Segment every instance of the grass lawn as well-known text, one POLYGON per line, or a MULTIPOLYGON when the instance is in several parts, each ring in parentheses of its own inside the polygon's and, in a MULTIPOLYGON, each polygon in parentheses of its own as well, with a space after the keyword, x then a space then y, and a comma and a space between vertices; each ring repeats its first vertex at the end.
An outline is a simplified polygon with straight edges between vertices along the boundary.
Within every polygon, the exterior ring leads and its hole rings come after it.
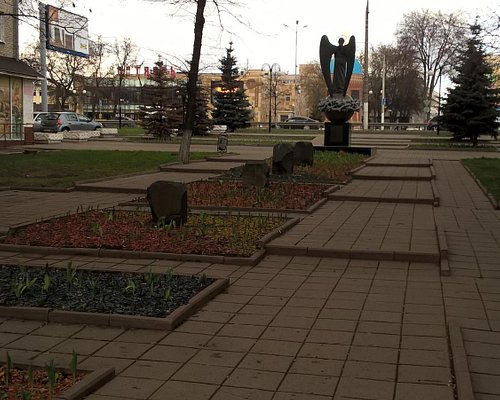
MULTIPOLYGON (((107 151, 85 150, 64 150, 60 151, 42 151, 35 154, 16 154, 0 156, 0 186, 62 187, 71 187, 78 181, 119 175, 137 172, 155 170, 162 164, 177 161, 178 153, 135 151, 107 151)), ((191 152, 190 160, 206 158, 211 153, 191 152)))
POLYGON ((491 195, 495 198, 496 202, 500 204, 500 159, 488 158, 476 158, 472 159, 464 159, 463 162, 474 174, 491 195))

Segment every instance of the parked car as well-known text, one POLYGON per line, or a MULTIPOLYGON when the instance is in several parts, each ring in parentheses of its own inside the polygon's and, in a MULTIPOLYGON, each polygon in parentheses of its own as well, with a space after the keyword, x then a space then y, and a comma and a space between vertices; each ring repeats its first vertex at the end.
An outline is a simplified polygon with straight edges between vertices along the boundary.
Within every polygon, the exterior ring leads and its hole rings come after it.
POLYGON ((427 128, 425 129, 433 131, 437 130, 438 125, 440 125, 440 128, 442 128, 442 116, 439 117, 439 124, 438 121, 438 116, 436 116, 432 118, 427 122, 427 128))
POLYGON ((48 114, 50 113, 48 112, 39 112, 33 114, 33 128, 35 132, 39 132, 41 129, 41 120, 43 115, 48 114))
POLYGON ((41 114, 40 131, 57 132, 75 130, 82 130, 91 131, 99 129, 103 127, 101 123, 93 120, 85 116, 72 112, 49 112, 51 113, 41 114))
POLYGON ((308 117, 299 116, 295 116, 287 119, 286 121, 279 124, 279 127, 286 129, 321 129, 321 122, 308 117))

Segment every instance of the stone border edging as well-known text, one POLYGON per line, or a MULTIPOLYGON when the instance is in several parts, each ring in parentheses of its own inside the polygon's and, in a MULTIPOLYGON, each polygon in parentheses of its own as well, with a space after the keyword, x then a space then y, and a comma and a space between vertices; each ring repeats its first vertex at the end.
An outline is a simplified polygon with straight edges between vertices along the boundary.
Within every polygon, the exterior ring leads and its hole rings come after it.
POLYGON ((113 379, 115 375, 115 371, 113 367, 106 367, 95 370, 86 376, 79 382, 72 386, 54 399, 57 400, 79 400, 94 392, 108 382, 113 379))
POLYGON ((466 169, 469 174, 480 188, 492 205, 494 209, 498 210, 500 207, 499 205, 494 198, 483 185, 475 175, 462 161, 460 161, 461 165, 466 169))
POLYGON ((434 198, 434 207, 439 207, 440 205, 440 196, 438 188, 435 182, 435 179, 431 180, 431 187, 433 192, 434 198))
POLYGON ((443 228, 436 224, 436 232, 438 241, 440 260, 440 276, 449 276, 451 272, 450 269, 448 259, 448 248, 445 231, 443 228))
POLYGON ((225 278, 220 278, 191 298, 188 303, 178 308, 164 318, 158 317, 150 317, 133 315, 111 314, 59 310, 43 307, 0 306, 0 316, 8 318, 18 318, 20 314, 24 319, 58 323, 72 323, 96 325, 114 327, 131 328, 154 329, 171 331, 186 319, 193 314, 210 300, 218 294, 226 290, 229 285, 229 279, 225 278))
POLYGON ((339 201, 361 201, 368 202, 391 203, 399 203, 422 204, 426 204, 435 205, 435 198, 424 199, 410 198, 393 198, 389 197, 385 198, 377 197, 363 196, 341 195, 332 194, 328 196, 328 200, 339 201))
POLYGON ((61 255, 74 255, 100 257, 140 259, 139 258, 180 261, 194 261, 224 264, 245 265, 255 265, 259 262, 263 255, 258 250, 248 257, 238 256, 209 255, 191 254, 141 251, 108 249, 104 248, 97 249, 93 248, 73 248, 41 246, 18 245, 0 244, 0 251, 12 251, 22 253, 34 253, 48 255, 58 254, 61 255))
POLYGON ((300 256, 343 258, 374 260, 403 261, 423 262, 440 263, 440 258, 439 254, 404 251, 385 251, 363 250, 341 249, 331 249, 316 247, 299 247, 291 245, 278 245, 268 244, 266 247, 267 254, 277 255, 300 256))
POLYGON ((456 391, 458 400, 475 400, 466 353, 461 330, 460 326, 454 322, 450 322, 448 325, 450 344, 452 355, 452 360, 456 385, 456 391))

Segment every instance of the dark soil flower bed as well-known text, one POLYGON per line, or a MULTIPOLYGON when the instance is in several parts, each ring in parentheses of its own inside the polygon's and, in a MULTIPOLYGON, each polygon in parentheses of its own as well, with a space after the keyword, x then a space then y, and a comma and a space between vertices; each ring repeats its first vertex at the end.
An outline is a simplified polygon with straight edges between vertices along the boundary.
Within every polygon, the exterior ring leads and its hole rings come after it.
POLYGON ((191 207, 202 206, 234 207, 247 208, 287 209, 304 210, 309 207, 322 198, 324 192, 329 186, 315 183, 293 184, 289 182, 271 182, 269 186, 264 188, 252 187, 244 187, 242 183, 236 181, 210 180, 193 182, 188 185, 188 203, 191 207))
POLYGON ((180 227, 170 226, 154 226, 151 221, 151 214, 143 211, 119 211, 111 210, 92 210, 33 224, 10 231, 3 242, 7 244, 58 247, 83 248, 101 248, 168 253, 234 256, 249 256, 257 250, 257 242, 261 237, 277 228, 285 222, 285 218, 277 216, 258 216, 189 214, 187 223, 180 227))
POLYGON ((105 272, 90 270, 79 270, 68 264, 67 269, 37 268, 30 268, 7 265, 0 266, 0 305, 13 306, 45 307, 59 310, 136 315, 152 317, 165 317, 180 306, 188 303, 189 299, 211 284, 215 280, 204 276, 197 277, 173 275, 171 270, 166 270, 163 276, 149 272, 141 274, 114 272, 105 272))

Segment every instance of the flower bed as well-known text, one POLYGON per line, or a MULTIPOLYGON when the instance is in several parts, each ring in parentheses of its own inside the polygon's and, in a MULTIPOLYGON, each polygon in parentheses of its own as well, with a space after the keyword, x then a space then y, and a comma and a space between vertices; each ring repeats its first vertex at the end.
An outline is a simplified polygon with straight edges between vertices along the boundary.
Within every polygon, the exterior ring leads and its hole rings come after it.
POLYGON ((0 266, 0 305, 11 306, 43 307, 60 310, 114 314, 138 315, 149 317, 165 317, 181 306, 187 304, 191 298, 216 280, 203 276, 197 277, 173 275, 169 268, 162 275, 146 272, 142 274, 131 273, 94 271, 73 268, 70 262, 66 269, 40 268, 31 268, 12 266, 0 266))
POLYGON ((212 180, 192 182, 188 186, 188 203, 191 207, 204 206, 277 209, 282 210, 290 209, 297 210, 305 210, 323 197, 323 192, 329 187, 323 184, 305 183, 271 182, 269 186, 264 188, 252 187, 244 187, 242 183, 235 181, 212 180))
POLYGON ((65 216, 29 225, 10 231, 4 240, 4 244, 58 247, 83 248, 99 248, 168 253, 234 256, 249 256, 257 250, 257 240, 282 225, 287 220, 279 216, 258 216, 189 214, 187 223, 180 227, 169 226, 156 226, 151 223, 151 214, 143 211, 118 211, 114 210, 94 210, 65 216))

